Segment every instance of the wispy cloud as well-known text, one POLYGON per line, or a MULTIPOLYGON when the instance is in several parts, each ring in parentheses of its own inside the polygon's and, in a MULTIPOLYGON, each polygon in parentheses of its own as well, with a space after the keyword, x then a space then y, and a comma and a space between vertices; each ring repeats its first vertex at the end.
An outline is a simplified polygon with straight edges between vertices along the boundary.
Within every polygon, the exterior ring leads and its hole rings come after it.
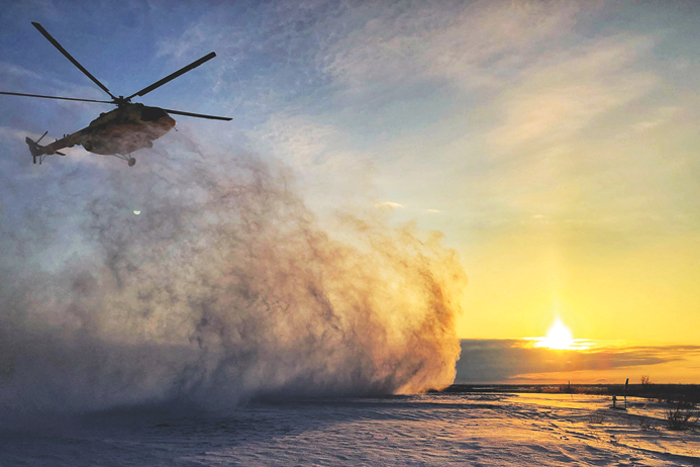
MULTIPOLYGON (((27 133, 21 130, 15 128, 7 127, 0 127, 0 138, 4 141, 8 141, 12 140, 16 142, 24 142, 25 136, 32 136, 27 134, 27 133)), ((39 137, 35 135, 35 138, 39 137)))
POLYGON ((437 3, 425 4, 418 8, 405 9, 399 6, 382 10, 382 14, 367 22, 361 30, 339 42, 327 53, 335 58, 327 67, 327 72, 353 89, 365 88, 372 83, 388 84, 429 77, 445 79, 465 87, 498 85, 515 69, 527 62, 526 56, 538 52, 536 48, 568 31, 574 23, 578 7, 573 3, 552 8, 549 4, 529 2, 514 2, 507 4, 479 1, 458 8, 437 3))
MULTIPOLYGON (((557 4, 514 2, 508 5, 478 2, 459 8, 432 4, 410 9, 382 8, 359 29, 324 48, 325 70, 338 87, 339 98, 360 112, 369 107, 378 117, 367 118, 383 127, 388 136, 374 156, 377 182, 387 189, 386 197, 397 197, 413 205, 431 203, 443 205, 453 212, 469 210, 469 219, 495 218, 497 214, 514 228, 541 214, 540 223, 566 225, 577 219, 591 227, 645 222, 637 209, 625 209, 626 220, 596 207, 610 204, 611 195, 603 196, 594 186, 602 184, 607 191, 615 189, 606 178, 618 172, 619 157, 610 159, 611 146, 619 137, 612 128, 629 129, 629 108, 646 98, 659 87, 660 76, 646 64, 659 40, 647 34, 621 32, 583 37, 572 33, 580 21, 599 14, 605 5, 557 4), (439 97, 450 98, 454 111, 410 113, 414 131, 395 131, 395 124, 407 113, 393 103, 420 99, 419 108, 429 108, 439 97), (411 192, 403 188, 409 185, 417 188, 411 192)), ((616 196, 615 214, 620 203, 633 202, 630 196, 616 196)), ((652 115, 638 126, 653 125, 659 116, 652 115)))
POLYGON ((38 73, 27 69, 15 64, 0 61, 0 77, 16 77, 24 79, 28 78, 35 79, 43 79, 38 73))
POLYGON ((395 208, 404 209, 406 206, 402 204, 394 202, 388 201, 384 201, 386 202, 378 202, 375 204, 376 206, 385 207, 395 208))
POLYGON ((370 155, 351 149, 350 141, 353 136, 346 130, 337 126, 320 122, 312 116, 292 115, 281 112, 270 117, 265 124, 248 133, 255 142, 256 150, 264 154, 270 154, 292 167, 309 203, 316 208, 324 210, 332 210, 341 208, 358 198, 370 199, 374 193, 371 176, 374 165, 370 155))
POLYGON ((501 149, 522 150, 524 144, 536 142, 552 151, 553 145, 567 144, 569 149, 576 143, 575 136, 597 118, 646 94, 658 82, 658 78, 651 73, 631 68, 638 57, 649 51, 654 42, 642 37, 620 37, 568 51, 556 59, 553 64, 542 66, 534 65, 522 74, 522 84, 501 94, 497 101, 502 108, 506 119, 490 136, 491 144, 501 149))
POLYGON ((639 133, 644 133, 670 123, 672 122, 675 116, 682 112, 682 108, 678 106, 665 106, 650 110, 648 117, 631 125, 632 131, 639 133))

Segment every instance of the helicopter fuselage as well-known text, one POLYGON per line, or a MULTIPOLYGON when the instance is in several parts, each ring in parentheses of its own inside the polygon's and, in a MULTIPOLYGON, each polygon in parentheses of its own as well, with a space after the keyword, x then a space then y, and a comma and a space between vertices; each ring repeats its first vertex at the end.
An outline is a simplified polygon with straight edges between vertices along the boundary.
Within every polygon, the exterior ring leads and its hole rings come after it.
POLYGON ((103 155, 128 155, 140 149, 151 147, 153 141, 167 134, 175 125, 176 121, 163 109, 156 107, 151 107, 136 103, 126 103, 109 112, 101 114, 86 127, 72 134, 67 135, 60 139, 42 148, 44 154, 51 155, 63 148, 81 144, 88 152, 103 155))

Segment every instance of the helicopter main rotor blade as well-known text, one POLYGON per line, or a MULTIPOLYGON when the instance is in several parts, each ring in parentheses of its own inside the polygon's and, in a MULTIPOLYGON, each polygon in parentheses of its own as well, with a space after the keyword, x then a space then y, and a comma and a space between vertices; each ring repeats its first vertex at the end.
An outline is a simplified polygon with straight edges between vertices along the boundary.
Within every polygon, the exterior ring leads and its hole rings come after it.
POLYGON ((132 98, 136 96, 143 96, 148 93, 169 82, 187 72, 201 65, 216 56, 215 52, 211 52, 211 53, 188 65, 155 83, 131 95, 126 98, 127 101, 132 98))
POLYGON ((90 99, 75 98, 63 97, 51 96, 31 94, 21 93, 8 92, 4 92, 0 91, 0 94, 8 95, 23 96, 30 97, 45 98, 63 100, 90 102, 100 103, 113 104, 113 102, 109 101, 96 100, 90 99))
POLYGON ((108 88, 104 85, 91 74, 75 59, 43 28, 40 24, 36 22, 30 23, 50 42, 67 58, 81 71, 112 98, 115 99, 117 98, 108 90, 108 88))
POLYGON ((193 113, 167 109, 162 109, 167 112, 171 114, 182 115, 186 116, 202 118, 219 120, 230 121, 233 119, 230 117, 214 116, 210 115, 193 113))

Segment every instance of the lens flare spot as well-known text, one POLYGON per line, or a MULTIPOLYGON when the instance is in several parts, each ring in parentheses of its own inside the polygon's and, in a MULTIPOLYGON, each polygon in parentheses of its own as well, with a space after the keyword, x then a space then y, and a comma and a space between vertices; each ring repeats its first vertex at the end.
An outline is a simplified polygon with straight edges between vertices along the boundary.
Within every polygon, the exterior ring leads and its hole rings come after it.
POLYGON ((136 215, 140 215, 141 213, 141 211, 139 210, 135 210, 132 212, 136 215))

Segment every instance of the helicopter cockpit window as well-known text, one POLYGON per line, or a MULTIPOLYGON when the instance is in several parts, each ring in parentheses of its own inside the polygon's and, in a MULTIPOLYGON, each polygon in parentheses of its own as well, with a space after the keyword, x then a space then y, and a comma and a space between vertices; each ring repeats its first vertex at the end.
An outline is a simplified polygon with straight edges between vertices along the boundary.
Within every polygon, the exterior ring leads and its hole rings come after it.
POLYGON ((141 111, 141 119, 144 121, 156 121, 168 114, 162 109, 154 107, 144 107, 141 111))

